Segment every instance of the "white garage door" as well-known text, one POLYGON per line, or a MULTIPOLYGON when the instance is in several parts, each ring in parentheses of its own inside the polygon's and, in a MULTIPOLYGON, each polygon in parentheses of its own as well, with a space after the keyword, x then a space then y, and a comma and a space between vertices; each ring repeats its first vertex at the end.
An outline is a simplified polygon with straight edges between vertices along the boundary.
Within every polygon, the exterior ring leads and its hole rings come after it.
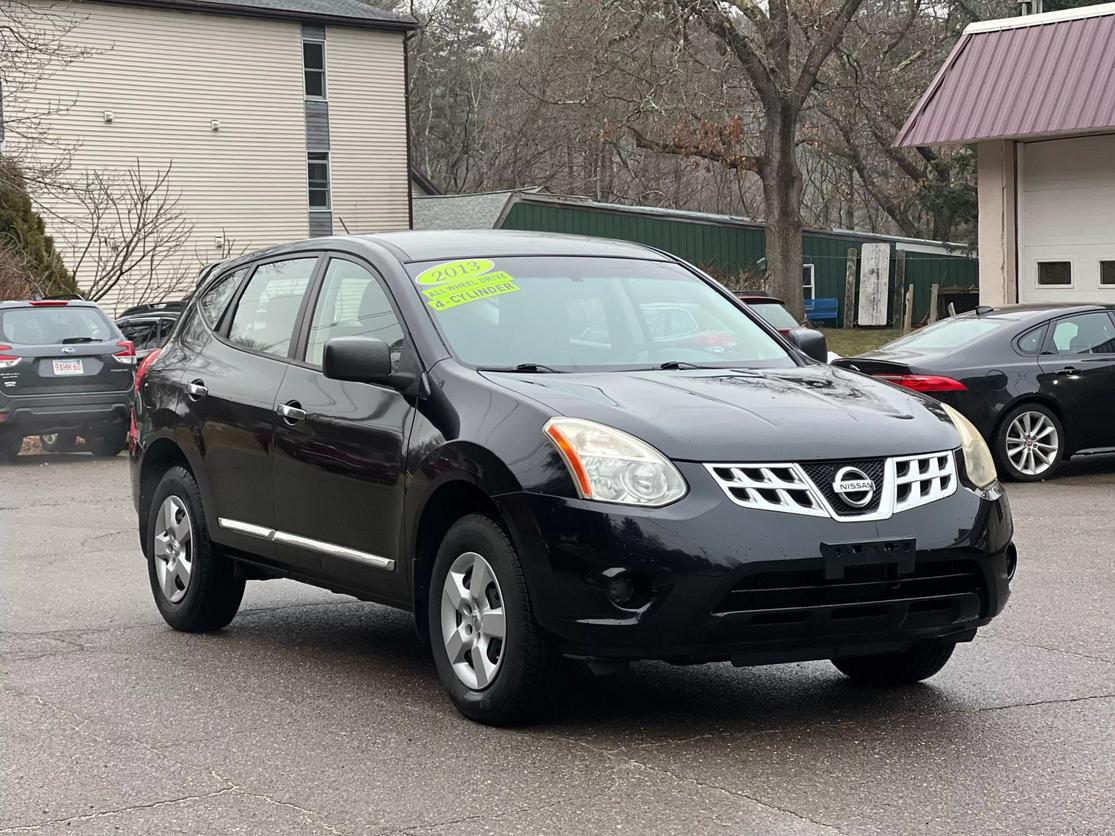
POLYGON ((1019 146, 1019 301, 1115 302, 1115 135, 1099 136, 1025 143, 1019 146))

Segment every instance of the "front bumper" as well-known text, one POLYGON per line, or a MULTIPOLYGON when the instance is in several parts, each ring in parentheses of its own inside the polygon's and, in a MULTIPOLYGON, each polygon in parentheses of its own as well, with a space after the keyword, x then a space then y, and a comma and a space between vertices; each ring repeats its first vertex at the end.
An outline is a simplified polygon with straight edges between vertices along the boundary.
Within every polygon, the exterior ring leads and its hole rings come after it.
POLYGON ((116 426, 127 427, 132 401, 132 394, 130 390, 114 392, 42 396, 27 396, 0 399, 0 430, 16 432, 25 436, 64 431, 74 431, 78 432, 116 426))
POLYGON ((683 663, 723 660, 751 664, 827 658, 858 653, 898 651, 923 638, 948 637, 965 642, 1004 608, 1015 563, 1011 514, 1004 494, 990 498, 963 488, 942 500, 874 522, 838 522, 831 519, 743 508, 728 502, 698 466, 681 465, 692 492, 680 502, 663 509, 641 509, 527 493, 506 494, 498 499, 521 554, 536 618, 569 655, 618 659, 663 659, 683 663), (624 575, 639 592, 626 607, 609 600, 609 584, 624 575))

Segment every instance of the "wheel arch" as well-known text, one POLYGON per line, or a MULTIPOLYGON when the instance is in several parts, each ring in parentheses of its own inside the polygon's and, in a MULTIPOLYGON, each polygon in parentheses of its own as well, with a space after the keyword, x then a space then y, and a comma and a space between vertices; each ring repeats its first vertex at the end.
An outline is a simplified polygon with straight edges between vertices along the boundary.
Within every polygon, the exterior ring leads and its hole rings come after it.
POLYGON ((147 446, 140 464, 138 499, 138 510, 141 542, 146 550, 146 535, 150 502, 155 490, 165 473, 174 466, 181 466, 194 476, 194 470, 185 453, 173 438, 163 436, 154 440, 147 446))
POLYGON ((412 539, 411 560, 411 579, 412 599, 416 628, 420 639, 425 643, 429 641, 427 616, 430 582, 439 547, 446 534, 455 522, 470 514, 482 513, 490 517, 506 531, 509 525, 490 494, 471 479, 459 475, 442 481, 429 492, 416 518, 412 539))

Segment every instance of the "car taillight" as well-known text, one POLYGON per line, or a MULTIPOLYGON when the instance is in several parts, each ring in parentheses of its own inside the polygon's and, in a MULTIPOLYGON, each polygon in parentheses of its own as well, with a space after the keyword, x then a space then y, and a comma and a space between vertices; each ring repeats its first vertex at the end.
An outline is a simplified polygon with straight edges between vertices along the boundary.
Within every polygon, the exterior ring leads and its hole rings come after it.
POLYGON ((915 391, 926 392, 966 391, 967 387, 959 381, 945 376, 908 374, 893 375, 883 374, 876 377, 915 391))
POLYGON ((135 348, 133 342, 129 340, 124 340, 117 343, 118 351, 114 353, 114 359, 121 363, 128 365, 134 365, 136 362, 135 348))
POLYGON ((154 349, 143 359, 138 368, 135 375, 135 392, 138 394, 142 381, 146 374, 157 358, 161 354, 161 349, 154 349))
POLYGON ((16 355, 4 353, 12 350, 11 346, 4 345, 0 345, 0 369, 4 369, 13 367, 19 363, 22 358, 16 355))

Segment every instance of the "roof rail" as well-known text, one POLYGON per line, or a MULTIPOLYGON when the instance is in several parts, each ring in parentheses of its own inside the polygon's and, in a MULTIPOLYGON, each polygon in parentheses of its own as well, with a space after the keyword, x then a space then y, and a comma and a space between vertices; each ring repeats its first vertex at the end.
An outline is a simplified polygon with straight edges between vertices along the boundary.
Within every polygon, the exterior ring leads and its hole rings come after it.
POLYGON ((127 308, 119 315, 120 317, 138 314, 159 312, 166 311, 180 311, 184 309, 186 305, 186 301, 182 300, 157 303, 147 303, 134 306, 127 308))

